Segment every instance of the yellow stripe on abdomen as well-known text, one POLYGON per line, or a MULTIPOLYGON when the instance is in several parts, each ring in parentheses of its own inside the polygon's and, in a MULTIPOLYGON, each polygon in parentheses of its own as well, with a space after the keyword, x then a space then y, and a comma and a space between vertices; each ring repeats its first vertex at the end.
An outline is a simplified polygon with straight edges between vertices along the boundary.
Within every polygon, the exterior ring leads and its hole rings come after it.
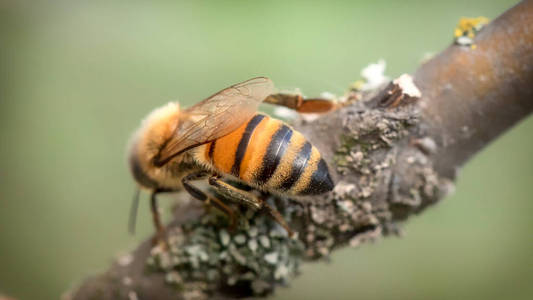
POLYGON ((274 134, 283 124, 281 121, 266 117, 257 127, 251 136, 249 143, 241 163, 239 177, 246 182, 255 183, 255 178, 257 174, 262 168, 263 160, 269 144, 274 134))
POLYGON ((226 173, 230 173, 234 162, 237 148, 248 123, 245 123, 236 130, 229 134, 223 137, 212 142, 210 146, 205 148, 209 157, 209 152, 212 152, 211 161, 215 168, 221 172, 226 173))

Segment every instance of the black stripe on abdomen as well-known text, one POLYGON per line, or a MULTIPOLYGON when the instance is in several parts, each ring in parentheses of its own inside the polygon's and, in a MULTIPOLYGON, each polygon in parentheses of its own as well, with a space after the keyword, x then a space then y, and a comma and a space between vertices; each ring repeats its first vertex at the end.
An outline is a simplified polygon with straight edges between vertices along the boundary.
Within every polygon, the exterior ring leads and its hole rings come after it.
POLYGON ((213 156, 216 145, 216 140, 215 140, 213 141, 212 141, 209 147, 208 156, 210 161, 213 162, 213 156))
POLYGON ((312 145, 307 141, 296 156, 292 163, 291 172, 288 178, 283 182, 279 188, 282 190, 289 190, 297 181, 301 175, 304 171, 310 158, 312 151, 312 145))
POLYGON ((235 156, 234 162, 232 166, 231 172, 233 175, 238 177, 240 172, 240 166, 243 158, 246 152, 247 147, 253 132, 257 126, 265 117, 265 115, 257 114, 249 121, 241 138, 238 145, 235 156))
POLYGON ((304 195, 316 195, 324 193, 330 191, 334 188, 334 185, 329 172, 326 162, 322 159, 320 159, 317 168, 313 173, 310 180, 307 186, 300 192, 297 194, 304 195))
POLYGON ((261 172, 254 178, 257 183, 262 184, 266 183, 274 173, 287 149, 289 145, 293 132, 288 126, 282 125, 276 132, 273 136, 264 155, 261 172))

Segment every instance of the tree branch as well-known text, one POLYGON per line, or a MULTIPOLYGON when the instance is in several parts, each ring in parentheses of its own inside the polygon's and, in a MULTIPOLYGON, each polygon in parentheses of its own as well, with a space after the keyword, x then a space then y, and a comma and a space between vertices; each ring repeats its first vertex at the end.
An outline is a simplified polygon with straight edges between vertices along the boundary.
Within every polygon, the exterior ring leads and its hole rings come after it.
POLYGON ((88 279, 70 296, 74 299, 157 299, 227 298, 238 296, 268 295, 278 284, 285 284, 297 273, 300 262, 326 256, 334 249, 347 245, 355 246, 384 235, 397 232, 398 223, 441 199, 450 189, 456 171, 468 159, 500 134, 529 114, 533 108, 533 1, 525 1, 516 6, 485 27, 473 40, 476 47, 453 45, 419 68, 413 78, 423 97, 419 99, 404 85, 406 77, 380 90, 367 93, 352 91, 345 96, 349 104, 339 110, 312 121, 298 120, 294 124, 322 153, 337 184, 334 191, 328 195, 302 200, 283 199, 271 197, 271 201, 289 221, 299 238, 292 240, 265 213, 242 210, 240 229, 233 233, 227 233, 227 219, 213 211, 208 213, 192 202, 176 210, 174 222, 169 226, 170 251, 165 252, 146 241, 129 256, 121 258, 104 274, 88 279))
POLYGON ((439 147, 435 161, 439 171, 449 176, 469 158, 496 137, 529 114, 533 106, 533 1, 524 1, 508 11, 483 29, 474 39, 476 49, 472 50, 468 47, 451 46, 436 57, 419 68, 415 74, 415 82, 421 90, 424 96, 421 104, 427 133, 438 141, 439 147))

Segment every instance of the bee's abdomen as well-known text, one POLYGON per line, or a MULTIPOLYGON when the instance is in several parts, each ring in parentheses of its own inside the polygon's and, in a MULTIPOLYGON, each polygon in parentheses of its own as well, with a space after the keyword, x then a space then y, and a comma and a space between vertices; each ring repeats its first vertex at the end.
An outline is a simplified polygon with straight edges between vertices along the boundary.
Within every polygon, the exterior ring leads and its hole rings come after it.
POLYGON ((332 190, 333 184, 327 166, 317 149, 306 140, 301 133, 292 129, 281 121, 258 114, 248 122, 232 133, 209 144, 206 148, 206 159, 210 160, 217 170, 227 173, 239 178, 245 182, 260 186, 266 189, 296 195, 310 195, 323 193, 332 190))
POLYGON ((287 152, 277 170, 267 183, 267 186, 271 189, 295 195, 314 195, 324 193, 333 189, 334 185, 332 180, 326 163, 321 157, 319 151, 298 132, 295 131, 287 152))

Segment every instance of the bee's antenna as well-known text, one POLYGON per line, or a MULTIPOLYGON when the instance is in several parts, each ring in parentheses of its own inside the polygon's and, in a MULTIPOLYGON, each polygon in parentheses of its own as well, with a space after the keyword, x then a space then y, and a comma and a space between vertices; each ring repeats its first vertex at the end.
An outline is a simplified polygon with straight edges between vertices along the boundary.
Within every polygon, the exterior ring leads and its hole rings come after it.
POLYGON ((133 235, 135 234, 136 224, 136 220, 138 212, 139 201, 140 193, 140 188, 137 188, 132 200, 130 211, 128 226, 129 233, 133 235))

